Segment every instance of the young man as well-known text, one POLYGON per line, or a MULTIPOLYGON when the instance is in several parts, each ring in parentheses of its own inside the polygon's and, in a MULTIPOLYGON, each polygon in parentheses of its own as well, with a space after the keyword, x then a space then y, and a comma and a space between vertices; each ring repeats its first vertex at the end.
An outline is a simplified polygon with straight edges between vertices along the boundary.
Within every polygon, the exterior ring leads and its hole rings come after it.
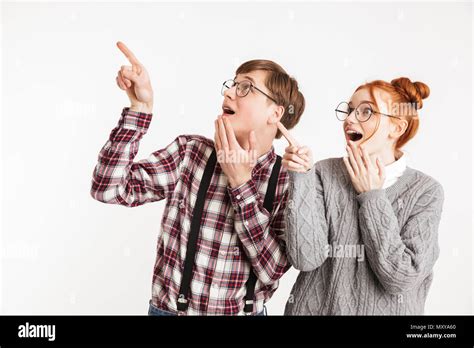
POLYGON ((248 61, 237 69, 235 78, 224 83, 222 89, 224 99, 222 107, 223 112, 215 121, 215 141, 196 135, 181 135, 165 148, 152 153, 147 159, 134 162, 140 140, 147 131, 152 118, 153 92, 146 69, 122 42, 116 44, 130 61, 131 67, 122 66, 116 79, 118 86, 126 92, 131 102, 131 108, 124 108, 117 127, 113 129, 107 142, 100 152, 93 174, 91 196, 98 201, 131 207, 166 199, 157 249, 149 314, 168 315, 221 315, 262 314, 264 306, 278 286, 278 280, 290 267, 285 254, 285 246, 281 237, 283 233, 283 214, 286 203, 288 173, 279 167, 282 159, 275 154, 272 141, 282 136, 277 127, 278 122, 290 129, 297 124, 304 110, 305 102, 296 82, 276 63, 265 60, 248 61))

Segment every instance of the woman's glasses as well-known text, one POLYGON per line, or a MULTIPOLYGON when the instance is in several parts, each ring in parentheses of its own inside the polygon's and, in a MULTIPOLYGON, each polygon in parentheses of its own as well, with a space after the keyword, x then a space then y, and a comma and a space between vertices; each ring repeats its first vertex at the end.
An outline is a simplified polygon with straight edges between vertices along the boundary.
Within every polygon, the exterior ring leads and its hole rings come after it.
POLYGON ((224 97, 225 91, 226 91, 231 88, 235 86, 236 86, 236 95, 240 97, 244 97, 247 96, 250 91, 251 87, 263 94, 271 100, 277 104, 279 103, 273 98, 254 85, 250 81, 246 80, 240 81, 242 82, 237 82, 232 79, 229 79, 223 83, 221 90, 221 93, 224 97))
POLYGON ((337 119, 341 121, 345 121, 350 114, 355 111, 355 115, 356 119, 360 122, 364 122, 368 121, 373 114, 378 114, 389 117, 399 118, 401 117, 386 114, 375 111, 372 106, 368 103, 362 103, 356 108, 351 107, 349 103, 345 102, 340 102, 335 110, 337 119))

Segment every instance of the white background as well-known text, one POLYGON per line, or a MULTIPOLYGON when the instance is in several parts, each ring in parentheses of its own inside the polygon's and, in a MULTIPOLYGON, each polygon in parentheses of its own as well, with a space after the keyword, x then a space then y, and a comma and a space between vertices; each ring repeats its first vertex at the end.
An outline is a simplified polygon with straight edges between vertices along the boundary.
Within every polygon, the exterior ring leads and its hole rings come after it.
MULTIPOLYGON (((336 120, 333 111, 338 102, 349 99, 355 88, 366 81, 404 76, 427 83, 432 92, 420 114, 421 126, 418 135, 406 148, 410 156, 410 165, 436 178, 444 186, 446 198, 439 233, 441 255, 435 267, 435 276, 426 304, 426 314, 473 314, 472 214, 472 7, 470 3, 247 3, 219 3, 140 4, 118 3, 2 3, 2 10, 2 198, 1 281, 0 314, 146 314, 150 295, 156 243, 164 201, 135 208, 107 205, 94 201, 89 194, 92 172, 99 152, 119 118, 122 107, 128 106, 126 94, 115 85, 116 71, 127 62, 115 45, 118 40, 125 41, 150 72, 155 92, 154 118, 149 131, 142 141, 137 160, 167 145, 179 134, 196 133, 213 138, 213 121, 220 109, 222 98, 219 93, 222 81, 232 77, 238 65, 248 59, 265 58, 277 61, 298 79, 307 101, 307 107, 300 123, 293 131, 295 137, 312 148, 316 159, 344 155, 344 141, 340 123, 336 120)), ((269 314, 281 314, 298 271, 292 269, 282 278, 280 287, 268 305, 269 314)), ((280 155, 286 145, 283 139, 274 143, 280 155)))

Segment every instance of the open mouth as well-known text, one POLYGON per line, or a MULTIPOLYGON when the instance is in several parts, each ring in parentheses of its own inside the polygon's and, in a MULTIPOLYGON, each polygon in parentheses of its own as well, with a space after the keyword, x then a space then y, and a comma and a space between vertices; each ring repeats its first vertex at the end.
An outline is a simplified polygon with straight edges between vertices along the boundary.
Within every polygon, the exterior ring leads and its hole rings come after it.
POLYGON ((346 132, 348 136, 351 141, 356 142, 362 139, 363 136, 364 135, 356 131, 352 130, 349 130, 346 132))
POLYGON ((226 115, 234 115, 235 113, 235 111, 230 108, 226 106, 225 106, 221 109, 223 109, 223 114, 226 115))

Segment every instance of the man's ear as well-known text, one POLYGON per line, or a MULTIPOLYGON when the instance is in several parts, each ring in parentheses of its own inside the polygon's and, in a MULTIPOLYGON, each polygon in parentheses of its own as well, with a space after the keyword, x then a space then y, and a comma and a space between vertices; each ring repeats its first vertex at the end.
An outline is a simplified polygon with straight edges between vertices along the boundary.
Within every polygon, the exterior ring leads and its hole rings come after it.
POLYGON ((270 124, 275 124, 279 122, 284 114, 285 110, 286 109, 282 106, 280 105, 276 105, 272 108, 272 112, 268 118, 267 123, 270 124))
POLYGON ((404 134, 406 130, 408 125, 408 121, 404 119, 397 119, 392 121, 391 124, 391 129, 389 135, 389 137, 393 139, 397 139, 402 135, 404 134))

